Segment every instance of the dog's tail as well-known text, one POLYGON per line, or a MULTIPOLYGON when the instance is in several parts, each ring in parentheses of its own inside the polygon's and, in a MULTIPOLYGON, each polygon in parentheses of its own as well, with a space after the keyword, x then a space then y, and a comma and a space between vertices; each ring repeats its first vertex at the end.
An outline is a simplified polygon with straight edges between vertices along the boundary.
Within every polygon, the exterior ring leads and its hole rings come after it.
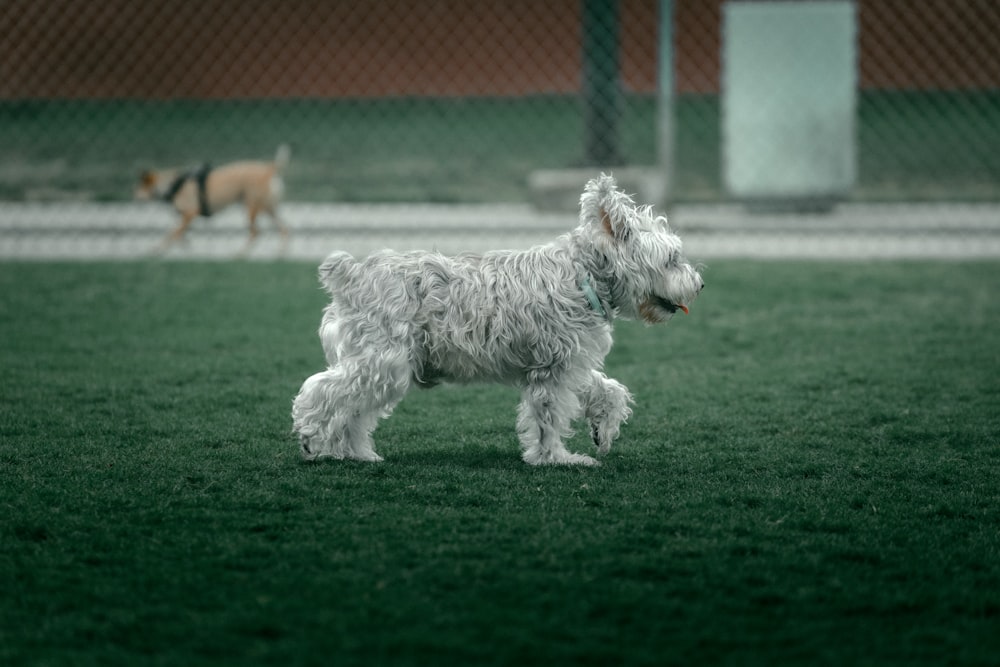
POLYGON ((291 148, 286 144, 281 144, 277 149, 274 160, 274 164, 277 172, 282 172, 287 166, 291 157, 291 148))
POLYGON ((357 263, 349 253, 342 251, 335 251, 328 256, 319 267, 319 280, 325 289, 332 294, 348 280, 357 263))

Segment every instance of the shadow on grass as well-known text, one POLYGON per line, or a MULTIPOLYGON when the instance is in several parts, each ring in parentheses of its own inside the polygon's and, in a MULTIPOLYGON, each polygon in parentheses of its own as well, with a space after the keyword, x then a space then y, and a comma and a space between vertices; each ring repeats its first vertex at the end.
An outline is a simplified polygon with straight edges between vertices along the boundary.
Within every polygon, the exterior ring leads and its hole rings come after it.
MULTIPOLYGON (((532 466, 522 461, 518 444, 513 438, 510 444, 498 445, 470 445, 425 447, 417 445, 399 448, 388 446, 377 450, 385 459, 381 462, 369 462, 328 458, 315 461, 300 461, 304 468, 332 468, 341 467, 356 472, 370 471, 374 475, 394 473, 402 469, 420 470, 427 473, 430 469, 453 470, 458 469, 488 471, 520 472, 541 471, 598 471, 606 469, 633 471, 645 469, 645 464, 637 458, 612 452, 599 458, 600 466, 566 465, 548 465, 532 466)), ((594 447, 574 447, 570 444, 569 449, 573 452, 595 455, 594 447)))

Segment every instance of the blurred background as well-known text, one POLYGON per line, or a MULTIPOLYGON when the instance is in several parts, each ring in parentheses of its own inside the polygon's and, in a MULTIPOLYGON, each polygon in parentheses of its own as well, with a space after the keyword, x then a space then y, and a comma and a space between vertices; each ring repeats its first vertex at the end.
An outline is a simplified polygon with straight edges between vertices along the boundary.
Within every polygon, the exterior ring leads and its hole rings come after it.
MULTIPOLYGON (((168 230, 174 218, 166 205, 131 203, 137 174, 144 168, 271 158, 280 143, 290 144, 293 156, 286 175, 286 220, 296 233, 292 255, 320 256, 331 247, 326 233, 359 252, 381 245, 420 246, 437 230, 434 246, 534 243, 573 223, 576 199, 587 177, 610 168, 628 190, 670 212, 672 220, 712 254, 738 254, 768 229, 784 242, 798 234, 867 233, 906 249, 911 231, 934 247, 963 242, 972 253, 1000 254, 996 239, 1000 177, 1000 4, 992 0, 848 0, 762 2, 710 0, 526 0, 488 1, 440 0, 180 0, 166 1, 6 0, 0 4, 0 254, 7 256, 66 256, 101 238, 95 255, 129 254, 168 230)), ((221 248, 236 248, 245 226, 238 210, 194 230, 188 251, 198 253, 198 233, 221 248)))

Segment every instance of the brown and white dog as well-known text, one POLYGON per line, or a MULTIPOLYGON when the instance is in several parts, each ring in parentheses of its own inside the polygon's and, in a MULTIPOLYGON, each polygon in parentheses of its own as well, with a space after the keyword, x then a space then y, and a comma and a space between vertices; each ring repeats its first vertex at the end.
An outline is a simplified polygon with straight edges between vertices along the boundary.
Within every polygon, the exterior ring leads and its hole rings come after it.
POLYGON ((282 237, 282 253, 287 245, 289 232, 277 213, 277 205, 283 193, 284 185, 281 175, 290 160, 290 149, 286 144, 278 148, 273 162, 253 161, 239 161, 213 168, 206 164, 192 169, 147 170, 142 173, 134 194, 136 199, 148 200, 156 198, 171 203, 181 216, 178 226, 164 238, 157 248, 159 252, 165 251, 174 243, 182 239, 193 221, 199 216, 207 217, 240 200, 246 208, 249 222, 249 237, 242 252, 246 253, 258 236, 257 217, 262 212, 269 216, 282 237))

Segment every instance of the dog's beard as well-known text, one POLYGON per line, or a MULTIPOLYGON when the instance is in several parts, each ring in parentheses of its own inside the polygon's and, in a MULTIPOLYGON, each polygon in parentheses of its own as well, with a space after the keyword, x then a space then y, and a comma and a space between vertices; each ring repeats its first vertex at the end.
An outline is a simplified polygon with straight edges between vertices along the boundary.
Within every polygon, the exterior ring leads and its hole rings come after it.
POLYGON ((651 324, 655 324, 667 321, 679 310, 687 311, 687 307, 681 304, 676 303, 658 295, 650 295, 639 307, 639 312, 643 320, 651 324))

